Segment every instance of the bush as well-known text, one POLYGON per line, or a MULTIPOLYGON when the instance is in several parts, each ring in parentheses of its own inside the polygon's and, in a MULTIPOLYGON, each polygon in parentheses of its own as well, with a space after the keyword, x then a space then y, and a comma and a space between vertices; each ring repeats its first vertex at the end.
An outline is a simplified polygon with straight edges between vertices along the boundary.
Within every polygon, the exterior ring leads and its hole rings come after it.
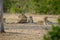
POLYGON ((41 13, 46 14, 56 14, 54 15, 59 14, 60 14, 60 0, 23 0, 25 1, 21 0, 4 0, 3 3, 3 10, 4 12, 8 12, 12 13, 10 12, 15 13, 23 13, 21 12, 26 13, 31 12, 29 13, 33 12, 31 13, 36 13, 43 14, 41 13))
POLYGON ((58 25, 60 25, 60 19, 58 17, 58 25))
POLYGON ((52 25, 52 30, 50 32, 49 30, 47 34, 49 35, 44 35, 44 40, 60 40, 60 18, 58 18, 58 26, 56 26, 52 25))
POLYGON ((50 31, 49 30, 48 35, 44 35, 44 40, 60 40, 60 26, 54 26, 53 24, 52 29, 52 31, 50 31))

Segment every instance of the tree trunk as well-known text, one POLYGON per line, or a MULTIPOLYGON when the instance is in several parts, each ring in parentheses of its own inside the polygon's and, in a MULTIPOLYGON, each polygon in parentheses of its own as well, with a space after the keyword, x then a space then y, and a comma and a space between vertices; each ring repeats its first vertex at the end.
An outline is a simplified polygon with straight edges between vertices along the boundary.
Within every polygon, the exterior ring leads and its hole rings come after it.
POLYGON ((3 17, 3 0, 0 0, 0 32, 4 32, 4 25, 3 22, 4 24, 3 17))

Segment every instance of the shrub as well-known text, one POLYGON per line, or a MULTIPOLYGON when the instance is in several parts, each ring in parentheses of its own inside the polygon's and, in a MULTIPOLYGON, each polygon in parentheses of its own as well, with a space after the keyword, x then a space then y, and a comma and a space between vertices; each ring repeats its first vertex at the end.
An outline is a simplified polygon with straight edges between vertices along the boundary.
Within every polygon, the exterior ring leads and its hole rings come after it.
POLYGON ((54 26, 53 24, 52 29, 52 31, 48 31, 48 35, 44 35, 44 40, 60 40, 60 26, 54 26))
POLYGON ((58 17, 58 25, 60 25, 60 19, 58 17))

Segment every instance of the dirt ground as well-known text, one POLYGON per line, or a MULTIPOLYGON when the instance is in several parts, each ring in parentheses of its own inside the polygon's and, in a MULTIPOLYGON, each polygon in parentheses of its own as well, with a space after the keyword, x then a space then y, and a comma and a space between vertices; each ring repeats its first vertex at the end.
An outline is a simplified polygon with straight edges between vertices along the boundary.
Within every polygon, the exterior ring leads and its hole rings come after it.
POLYGON ((45 31, 45 27, 48 27, 46 26, 44 27, 43 25, 30 24, 4 24, 5 32, 7 33, 3 33, 1 34, 0 32, 0 40, 43 40, 43 35, 47 33, 46 29, 45 31))
MULTIPOLYGON (((43 40, 44 33, 45 35, 47 32, 46 27, 50 29, 51 27, 51 25, 45 25, 33 24, 4 24, 5 32, 7 33, 3 33, 1 34, 0 32, 0 40, 43 40)), ((57 15, 52 16, 54 15, 36 15, 28 14, 30 15, 26 14, 25 14, 27 17, 32 16, 35 23, 36 22, 42 20, 43 20, 44 17, 49 16, 47 17, 52 17, 51 21, 52 19, 54 22, 55 22, 57 18, 59 16, 57 15), (54 20, 55 20, 55 21, 54 21, 54 20)), ((14 19, 16 19, 19 14, 4 14, 4 17, 10 18, 9 17, 14 19)), ((13 21, 14 21, 14 20, 13 19, 13 21)), ((17 20, 15 20, 15 21, 16 21, 17 20)))

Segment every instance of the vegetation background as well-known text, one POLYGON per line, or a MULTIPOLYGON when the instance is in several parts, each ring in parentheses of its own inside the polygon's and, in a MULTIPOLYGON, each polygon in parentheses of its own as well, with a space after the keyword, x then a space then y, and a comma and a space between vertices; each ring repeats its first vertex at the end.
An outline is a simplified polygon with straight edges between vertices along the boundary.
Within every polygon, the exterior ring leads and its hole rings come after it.
POLYGON ((30 13, 43 14, 60 14, 60 0, 4 0, 3 3, 3 7, 4 13, 30 13))

